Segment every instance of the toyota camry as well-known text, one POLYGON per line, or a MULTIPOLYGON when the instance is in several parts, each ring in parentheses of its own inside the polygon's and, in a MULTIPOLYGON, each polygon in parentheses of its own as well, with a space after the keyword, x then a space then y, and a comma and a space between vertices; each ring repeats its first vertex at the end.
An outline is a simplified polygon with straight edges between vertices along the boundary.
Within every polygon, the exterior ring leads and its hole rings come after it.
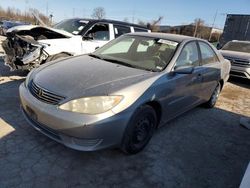
POLYGON ((210 108, 214 106, 219 95, 229 76, 230 62, 222 57, 214 47, 204 40, 180 35, 153 33, 135 33, 124 35, 112 41, 90 54, 68 58, 51 62, 31 71, 28 75, 25 82, 19 87, 22 110, 28 122, 36 129, 50 138, 71 148, 83 151, 90 151, 113 147, 120 147, 125 153, 133 154, 142 150, 148 143, 156 129, 163 125, 168 121, 201 104, 210 108))

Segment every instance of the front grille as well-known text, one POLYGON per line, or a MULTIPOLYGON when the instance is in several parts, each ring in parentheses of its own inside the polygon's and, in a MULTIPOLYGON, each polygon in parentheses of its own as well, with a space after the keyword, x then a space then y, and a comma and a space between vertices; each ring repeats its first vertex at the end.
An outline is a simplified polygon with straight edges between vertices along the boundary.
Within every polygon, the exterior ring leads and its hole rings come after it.
POLYGON ((245 66, 243 67, 247 66, 250 66, 250 61, 248 60, 236 58, 230 57, 225 57, 225 59, 228 59, 231 63, 232 65, 241 66, 245 66))
POLYGON ((230 75, 244 78, 248 78, 247 77, 244 73, 235 71, 230 71, 230 75))
POLYGON ((29 85, 29 89, 32 95, 41 101, 42 101, 49 104, 56 105, 60 103, 64 98, 65 100, 65 97, 59 95, 49 91, 39 86, 32 81, 31 81, 29 85))

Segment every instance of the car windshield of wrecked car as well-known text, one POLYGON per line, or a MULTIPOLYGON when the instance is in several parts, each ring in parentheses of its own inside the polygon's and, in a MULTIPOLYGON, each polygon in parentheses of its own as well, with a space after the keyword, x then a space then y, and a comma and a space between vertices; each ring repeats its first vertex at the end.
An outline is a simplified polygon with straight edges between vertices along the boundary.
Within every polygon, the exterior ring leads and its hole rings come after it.
POLYGON ((76 35, 78 35, 87 24, 89 22, 85 20, 66 20, 61 22, 60 22, 53 27, 56 29, 60 29, 76 35))
POLYGON ((240 42, 229 42, 221 49, 224 50, 234 51, 243 52, 250 53, 250 43, 240 42))
POLYGON ((90 56, 108 61, 112 63, 120 64, 126 66, 150 71, 159 72, 163 70, 168 64, 172 58, 176 50, 178 43, 170 40, 149 37, 137 36, 122 36, 112 41, 106 45, 102 47, 97 50, 92 54, 90 56))
POLYGON ((4 22, 3 25, 5 28, 9 28, 19 25, 17 23, 11 22, 4 22))

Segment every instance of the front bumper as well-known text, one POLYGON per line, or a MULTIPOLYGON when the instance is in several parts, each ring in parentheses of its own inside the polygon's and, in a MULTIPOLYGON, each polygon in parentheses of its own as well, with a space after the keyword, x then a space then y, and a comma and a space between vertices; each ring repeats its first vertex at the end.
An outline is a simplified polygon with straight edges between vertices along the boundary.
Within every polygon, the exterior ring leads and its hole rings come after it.
POLYGON ((21 107, 24 115, 26 119, 35 129, 54 140, 65 145, 70 148, 83 151, 92 151, 106 148, 111 147, 115 147, 120 146, 125 129, 132 114, 128 109, 118 114, 114 114, 113 112, 108 112, 103 114, 97 115, 88 115, 69 112, 58 109, 58 106, 44 103, 35 98, 24 85, 24 82, 19 89, 21 103, 21 107))
POLYGON ((250 79, 250 67, 246 67, 236 66, 232 65, 231 68, 230 75, 232 76, 246 78, 250 79))

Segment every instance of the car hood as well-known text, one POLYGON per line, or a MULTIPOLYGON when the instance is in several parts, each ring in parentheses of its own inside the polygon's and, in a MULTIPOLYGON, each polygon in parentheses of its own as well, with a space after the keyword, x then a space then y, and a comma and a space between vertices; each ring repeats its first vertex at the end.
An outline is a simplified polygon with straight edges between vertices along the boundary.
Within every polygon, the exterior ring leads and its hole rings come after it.
POLYGON ((221 54, 226 58, 226 57, 230 57, 239 59, 243 59, 250 60, 250 53, 240 52, 234 51, 224 50, 220 50, 221 54))
POLYGON ((37 25, 21 25, 19 26, 11 27, 11 28, 7 30, 7 33, 15 31, 18 31, 31 30, 35 28, 44 28, 63 35, 66 37, 73 37, 74 35, 66 31, 52 28, 50 27, 41 26, 37 25))
POLYGON ((112 63, 102 60, 91 57, 87 55, 78 56, 59 61, 46 64, 37 69, 32 79, 38 85, 43 88, 47 90, 64 96, 70 99, 79 97, 90 96, 107 95, 114 92, 119 91, 119 90, 145 80, 159 74, 159 73, 141 70, 120 65, 112 63))

